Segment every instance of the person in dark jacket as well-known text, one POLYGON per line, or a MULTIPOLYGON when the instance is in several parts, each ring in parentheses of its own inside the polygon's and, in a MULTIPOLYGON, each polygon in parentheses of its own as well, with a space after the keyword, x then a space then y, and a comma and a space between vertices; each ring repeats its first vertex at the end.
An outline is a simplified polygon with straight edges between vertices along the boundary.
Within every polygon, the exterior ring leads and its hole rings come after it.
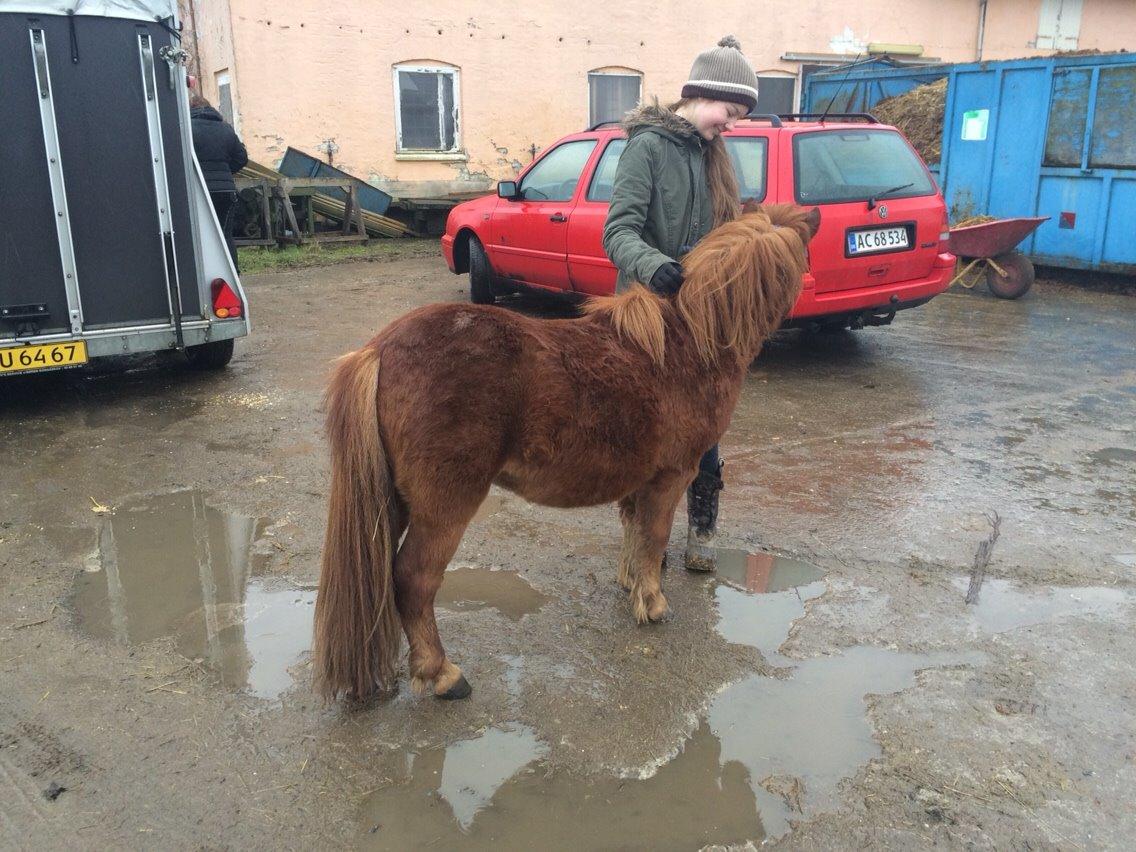
MULTIPOLYGON (((756 107, 758 80, 735 38, 728 36, 696 58, 678 101, 669 107, 648 104, 628 114, 623 124, 629 139, 617 166, 610 206, 603 234, 604 249, 618 270, 617 292, 623 292, 638 281, 665 299, 676 294, 683 281, 682 256, 713 228, 740 215, 739 188, 721 133, 756 107)), ((712 571, 716 568, 715 536, 719 491, 724 487, 717 445, 706 452, 688 492, 688 536, 684 563, 689 570, 712 571)))
POLYGON ((237 193, 233 175, 240 171, 248 162, 247 152, 232 126, 225 122, 221 114, 201 95, 195 94, 190 99, 191 128, 194 149, 204 177, 216 215, 221 225, 233 264, 237 268, 237 254, 233 234, 233 217, 236 207, 237 193))

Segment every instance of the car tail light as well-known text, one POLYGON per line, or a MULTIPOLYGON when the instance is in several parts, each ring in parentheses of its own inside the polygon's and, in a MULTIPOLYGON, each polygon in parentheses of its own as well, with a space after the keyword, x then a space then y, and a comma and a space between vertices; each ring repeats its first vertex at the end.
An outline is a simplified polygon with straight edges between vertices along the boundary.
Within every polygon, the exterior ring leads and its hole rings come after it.
POLYGON ((221 278, 213 279, 211 287, 213 311, 218 318, 236 318, 242 316, 243 306, 238 296, 228 282, 221 278))
POLYGON ((949 253, 949 243, 950 231, 949 220, 946 212, 944 211, 939 237, 938 254, 949 253))

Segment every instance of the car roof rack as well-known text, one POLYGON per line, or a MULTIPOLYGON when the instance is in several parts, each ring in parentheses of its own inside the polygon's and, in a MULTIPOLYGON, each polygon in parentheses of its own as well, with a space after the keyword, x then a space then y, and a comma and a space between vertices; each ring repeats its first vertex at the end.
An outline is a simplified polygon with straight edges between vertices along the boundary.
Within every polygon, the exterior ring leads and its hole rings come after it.
POLYGON ((599 122, 587 128, 586 132, 592 132, 608 126, 617 126, 621 123, 616 120, 605 121, 599 122))
POLYGON ((764 120, 769 121, 773 127, 778 128, 782 126, 781 116, 771 114, 757 114, 756 113, 743 116, 744 120, 753 120, 757 121, 764 120))
POLYGON ((876 124, 880 123, 876 117, 869 113, 839 113, 830 112, 826 113, 801 113, 779 114, 781 119, 793 121, 796 120, 807 120, 814 119, 825 120, 829 119, 834 120, 858 120, 867 123, 876 124))

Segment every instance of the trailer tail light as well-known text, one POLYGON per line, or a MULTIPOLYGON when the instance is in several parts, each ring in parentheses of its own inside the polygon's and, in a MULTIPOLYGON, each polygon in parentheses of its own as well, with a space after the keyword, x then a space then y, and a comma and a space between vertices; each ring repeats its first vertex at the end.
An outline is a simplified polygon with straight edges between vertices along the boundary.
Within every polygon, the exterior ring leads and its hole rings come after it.
POLYGON ((243 310, 242 303, 230 284, 221 278, 213 279, 211 287, 213 311, 216 317, 223 319, 241 317, 243 310))

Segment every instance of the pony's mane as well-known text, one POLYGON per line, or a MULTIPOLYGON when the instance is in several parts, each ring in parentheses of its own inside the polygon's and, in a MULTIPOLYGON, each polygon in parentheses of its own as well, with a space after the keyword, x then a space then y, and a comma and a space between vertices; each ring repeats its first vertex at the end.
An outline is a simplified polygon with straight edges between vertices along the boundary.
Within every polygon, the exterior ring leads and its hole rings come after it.
POLYGON ((781 324, 799 295, 802 277, 807 269, 806 247, 811 235, 808 210, 789 205, 770 205, 718 227, 703 239, 684 260, 684 282, 675 300, 676 306, 692 337, 695 348, 706 363, 714 363, 723 350, 733 351, 738 358, 750 359, 756 355, 765 339, 781 324))
POLYGON ((586 315, 607 314, 620 338, 632 342, 646 352, 656 364, 663 364, 665 352, 665 324, 663 314, 666 302, 637 283, 629 291, 615 296, 590 298, 582 307, 586 315))
POLYGON ((746 214, 711 231, 683 261, 685 281, 672 303, 637 285, 619 296, 592 298, 584 306, 585 314, 608 314, 618 335, 643 349, 659 365, 665 356, 665 314, 672 304, 689 332, 695 349, 706 364, 716 362, 723 350, 733 351, 738 359, 754 358, 766 337, 779 326, 796 300, 807 265, 806 247, 811 234, 807 210, 790 205, 771 205, 746 214))

